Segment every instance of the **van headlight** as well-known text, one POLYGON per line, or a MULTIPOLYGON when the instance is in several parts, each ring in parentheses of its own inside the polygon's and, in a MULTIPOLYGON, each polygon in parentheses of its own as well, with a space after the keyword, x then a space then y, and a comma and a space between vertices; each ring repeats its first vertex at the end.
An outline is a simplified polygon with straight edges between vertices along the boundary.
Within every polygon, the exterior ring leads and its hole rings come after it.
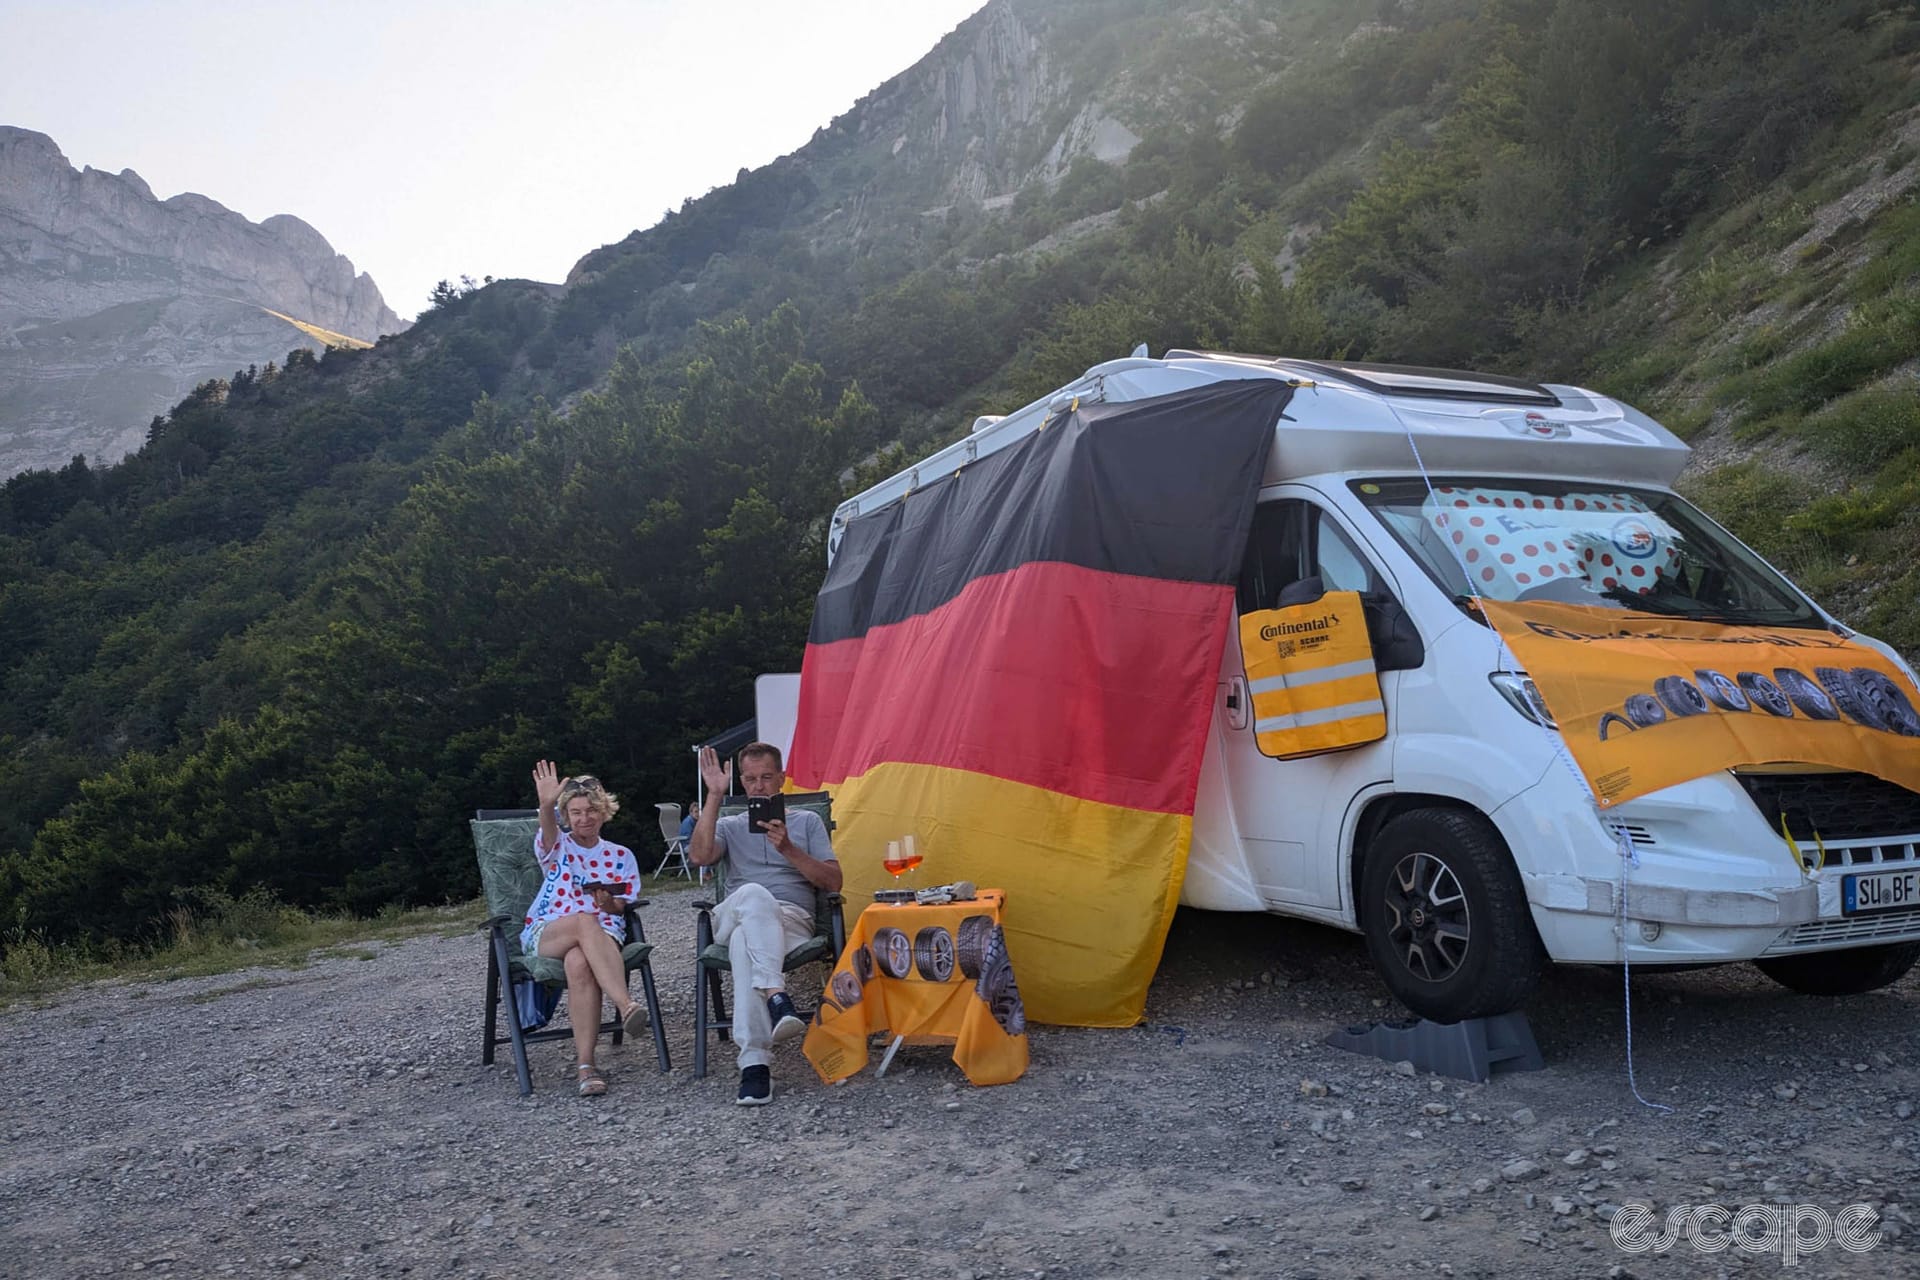
POLYGON ((1545 701, 1534 681, 1524 673, 1510 672, 1496 672, 1489 675, 1490 683, 1515 710, 1528 720, 1546 727, 1557 729, 1557 724, 1549 712, 1545 701))

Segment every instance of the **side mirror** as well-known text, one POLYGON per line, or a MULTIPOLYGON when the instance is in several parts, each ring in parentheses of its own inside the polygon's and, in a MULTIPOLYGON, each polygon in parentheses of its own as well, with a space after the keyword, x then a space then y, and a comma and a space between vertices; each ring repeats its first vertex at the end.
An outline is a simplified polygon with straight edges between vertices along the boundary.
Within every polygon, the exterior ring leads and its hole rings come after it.
POLYGON ((1363 603, 1377 671, 1411 670, 1424 664, 1424 644, 1411 618, 1394 596, 1384 594, 1363 596, 1363 603))

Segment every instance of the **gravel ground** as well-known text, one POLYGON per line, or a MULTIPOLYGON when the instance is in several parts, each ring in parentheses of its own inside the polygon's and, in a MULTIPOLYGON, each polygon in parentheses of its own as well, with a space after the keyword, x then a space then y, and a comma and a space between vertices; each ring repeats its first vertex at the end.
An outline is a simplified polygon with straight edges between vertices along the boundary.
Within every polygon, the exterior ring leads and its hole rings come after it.
POLYGON ((0 1276, 44 1278, 123 1275, 733 1277, 1620 1276, 1763 1275, 1784 1269, 1778 1253, 1622 1252, 1605 1220, 1620 1205, 1872 1205, 1885 1237, 1870 1251, 1803 1254, 1788 1274, 1855 1277, 1916 1275, 1920 976, 1872 996, 1824 1002, 1785 993, 1747 967, 1635 979, 1635 1045, 1640 1090, 1672 1113, 1641 1107, 1627 1085, 1618 974, 1570 969, 1551 975, 1531 1010, 1547 1068, 1471 1086, 1325 1047, 1328 1032, 1392 1014, 1357 938, 1280 919, 1181 912, 1141 1028, 1123 1031, 1034 1028, 1030 1074, 1015 1085, 972 1090, 939 1048, 904 1049, 889 1077, 822 1086, 793 1046, 780 1051, 774 1106, 737 1109, 730 1047, 705 1081, 691 1079, 691 893, 662 894, 647 911, 675 1069, 659 1076, 648 1040, 602 1053, 611 1092, 593 1101, 572 1094, 567 1044, 535 1046, 536 1093, 517 1097, 509 1057, 479 1066, 482 947, 477 936, 380 943, 307 966, 178 981, 95 984, 1 1016, 0 1276))

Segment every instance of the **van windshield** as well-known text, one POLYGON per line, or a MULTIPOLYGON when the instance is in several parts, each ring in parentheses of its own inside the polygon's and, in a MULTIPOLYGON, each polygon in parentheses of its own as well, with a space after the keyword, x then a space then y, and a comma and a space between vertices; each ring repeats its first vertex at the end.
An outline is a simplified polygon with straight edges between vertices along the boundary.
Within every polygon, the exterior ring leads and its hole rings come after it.
POLYGON ((1546 600, 1642 611, 1708 622, 1818 628, 1826 622, 1796 588, 1684 500, 1667 492, 1538 479, 1450 477, 1431 487, 1417 477, 1353 481, 1351 490, 1437 583, 1464 606, 1475 594, 1498 601, 1546 600))

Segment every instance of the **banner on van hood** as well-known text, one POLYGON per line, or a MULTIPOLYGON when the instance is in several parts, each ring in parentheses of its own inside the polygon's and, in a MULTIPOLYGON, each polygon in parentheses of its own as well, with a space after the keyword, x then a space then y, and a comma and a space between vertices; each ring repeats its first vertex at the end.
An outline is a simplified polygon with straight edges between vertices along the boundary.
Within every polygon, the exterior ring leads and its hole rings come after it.
POLYGON ((1535 683, 1573 756, 1603 807, 1617 805, 1665 787, 1725 769, 1780 762, 1800 762, 1862 772, 1920 791, 1920 720, 1913 683, 1879 652, 1823 630, 1718 624, 1580 604, 1481 601, 1484 611, 1535 683))
POLYGON ((963 879, 1007 891, 1004 924, 1030 1016, 1051 1023, 1124 1027, 1138 1021, 1182 884, 1199 772, 1239 569, 1276 423, 1293 391, 1287 383, 1267 379, 1231 382, 1136 402, 1078 407, 1030 436, 849 524, 818 597, 807 647, 789 773, 799 785, 834 791, 837 855, 855 896, 892 884, 880 865, 887 842, 915 833, 923 885, 963 879))

